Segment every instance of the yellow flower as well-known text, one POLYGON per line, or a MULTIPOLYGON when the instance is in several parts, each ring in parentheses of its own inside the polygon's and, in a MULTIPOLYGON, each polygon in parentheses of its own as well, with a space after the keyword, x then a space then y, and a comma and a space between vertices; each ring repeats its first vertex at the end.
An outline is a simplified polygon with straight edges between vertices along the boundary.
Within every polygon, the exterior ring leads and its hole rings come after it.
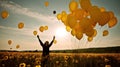
POLYGON ((21 63, 20 62, 19 67, 26 67, 26 64, 25 63, 21 63))
POLYGON ((37 65, 34 67, 41 67, 41 65, 37 65))

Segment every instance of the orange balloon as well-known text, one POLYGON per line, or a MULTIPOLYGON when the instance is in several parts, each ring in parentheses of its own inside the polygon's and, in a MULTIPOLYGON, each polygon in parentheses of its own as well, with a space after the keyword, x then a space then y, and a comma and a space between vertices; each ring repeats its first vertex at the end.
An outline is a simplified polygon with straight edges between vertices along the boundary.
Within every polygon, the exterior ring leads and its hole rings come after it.
POLYGON ((48 26, 45 26, 44 29, 47 30, 48 30, 48 26))
POLYGON ((76 31, 73 29, 72 29, 71 33, 74 37, 76 35, 76 31))
POLYGON ((66 26, 65 22, 67 21, 67 15, 63 15, 61 18, 61 20, 66 26))
POLYGON ((117 23, 117 18, 115 17, 111 19, 110 20, 108 23, 109 28, 110 28, 114 27, 117 23))
POLYGON ((77 19, 78 20, 84 19, 83 18, 85 15, 85 10, 81 9, 76 9, 74 12, 75 16, 77 19))
POLYGON ((12 40, 8 40, 8 44, 11 45, 12 44, 12 40))
POLYGON ((72 28, 74 28, 75 24, 76 26, 77 20, 74 15, 70 14, 67 16, 67 21, 69 26, 72 28))
POLYGON ((4 20, 5 19, 9 16, 9 13, 6 11, 2 11, 1 16, 4 20))
POLYGON ((88 29, 85 33, 88 37, 92 37, 94 34, 94 30, 92 29, 88 29))
POLYGON ((22 22, 21 21, 18 25, 18 28, 21 29, 24 27, 24 23, 22 22))
POLYGON ((98 30, 94 29, 94 33, 92 37, 95 37, 97 35, 97 31, 98 30))
POLYGON ((64 11, 62 11, 62 16, 66 15, 66 12, 64 11))
POLYGON ((108 11, 110 18, 111 20, 114 16, 114 14, 111 10, 109 13, 108 11))
POLYGON ((101 17, 98 23, 99 23, 99 25, 103 26, 108 23, 109 19, 110 21, 110 16, 108 12, 102 12, 101 15, 101 17))
POLYGON ((69 4, 69 8, 71 12, 72 12, 78 8, 78 3, 77 2, 73 0, 73 2, 72 0, 69 4))
POLYGON ((33 34, 36 35, 37 35, 37 31, 33 31, 33 34))
POLYGON ((17 50, 19 47, 20 49, 20 45, 16 45, 17 50))
POLYGON ((38 29, 42 32, 44 31, 44 27, 42 26, 38 29))
POLYGON ((61 14, 57 14, 57 19, 60 20, 61 20, 62 16, 61 14))
POLYGON ((88 41, 91 42, 93 39, 93 37, 88 37, 88 41))
POLYGON ((83 33, 82 32, 78 32, 76 35, 76 37, 79 41, 83 36, 83 33))
POLYGON ((69 33, 71 30, 72 29, 68 26, 66 26, 66 29, 69 33))
POLYGON ((47 7, 49 6, 49 2, 47 1, 43 3, 45 4, 44 5, 47 7))
POLYGON ((58 43, 57 42, 57 40, 54 40, 54 44, 58 43))
POLYGON ((90 10, 92 5, 90 1, 91 0, 78 0, 80 1, 80 5, 82 9, 89 11, 90 10))
POLYGON ((105 12, 107 10, 103 7, 101 7, 100 10, 101 12, 105 12))
POLYGON ((101 14, 100 9, 96 6, 92 6, 90 12, 89 10, 90 16, 90 17, 93 21, 94 22, 98 22, 99 20, 100 18, 101 20, 101 14))
POLYGON ((103 32, 103 36, 107 36, 109 34, 108 30, 104 30, 103 32))

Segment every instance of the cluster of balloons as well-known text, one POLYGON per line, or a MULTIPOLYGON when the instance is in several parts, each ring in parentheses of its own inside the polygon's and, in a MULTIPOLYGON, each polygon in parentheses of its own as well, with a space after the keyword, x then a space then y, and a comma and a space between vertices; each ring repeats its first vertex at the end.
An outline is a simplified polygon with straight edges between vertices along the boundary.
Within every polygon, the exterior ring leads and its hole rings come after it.
MULTIPOLYGON (((12 44, 12 40, 8 40, 8 44, 11 45, 12 44)), ((20 48, 20 45, 16 45, 16 49, 20 48)), ((10 49, 12 49, 11 47, 10 49)))
POLYGON ((4 20, 5 19, 9 16, 9 13, 5 10, 1 12, 1 16, 4 20))
POLYGON ((39 32, 42 32, 46 30, 48 30, 48 26, 40 26, 39 30, 41 31, 39 32))
MULTIPOLYGON (((64 11, 60 12, 62 13, 57 14, 57 19, 62 21, 66 27, 66 30, 69 32, 79 40, 83 37, 83 33, 84 34, 88 37, 88 40, 89 42, 93 40, 93 36, 94 38, 97 34, 97 30, 95 28, 96 24, 97 24, 102 27, 103 26, 107 24, 108 24, 108 27, 111 28, 117 24, 117 18, 115 17, 113 12, 111 11, 106 11, 104 7, 99 8, 98 6, 92 6, 91 2, 89 1, 91 0, 79 0, 79 1, 81 8, 79 7, 78 2, 77 2, 74 0, 73 0, 69 3, 69 7, 70 13, 68 14, 64 11)), ((106 30, 104 31, 103 32, 103 36, 107 36, 109 32, 106 30)))
MULTIPOLYGON (((40 26, 39 29, 40 32, 44 32, 44 31, 48 30, 48 26, 40 26)), ((38 32, 35 30, 34 29, 33 34, 36 36, 38 32)))

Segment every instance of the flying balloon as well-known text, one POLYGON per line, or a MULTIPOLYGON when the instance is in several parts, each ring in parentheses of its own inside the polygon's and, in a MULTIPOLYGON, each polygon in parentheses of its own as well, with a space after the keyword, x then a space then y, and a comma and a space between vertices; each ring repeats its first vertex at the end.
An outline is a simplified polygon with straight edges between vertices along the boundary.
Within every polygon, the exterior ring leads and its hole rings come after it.
POLYGON ((17 50, 19 47, 20 49, 20 45, 16 45, 17 50))
POLYGON ((1 17, 4 19, 6 19, 9 15, 10 14, 6 11, 2 11, 1 13, 1 17))
POLYGON ((33 31, 33 34, 36 35, 37 35, 37 31, 33 31))
POLYGON ((24 27, 24 23, 22 22, 21 21, 18 25, 18 28, 21 29, 24 27))
POLYGON ((54 9, 53 14, 56 14, 56 11, 54 9))
POLYGON ((54 44, 58 43, 57 42, 57 40, 54 40, 54 44))
POLYGON ((44 5, 47 7, 49 6, 49 2, 47 1, 43 3, 45 4, 44 5))
POLYGON ((12 44, 12 40, 8 40, 8 44, 11 45, 12 44))
POLYGON ((48 30, 48 26, 45 26, 44 29, 47 30, 48 30))
POLYGON ((44 27, 42 26, 41 25, 39 29, 41 33, 42 32, 44 31, 44 27))
POLYGON ((103 32, 103 36, 107 36, 109 34, 108 30, 104 30, 103 32))

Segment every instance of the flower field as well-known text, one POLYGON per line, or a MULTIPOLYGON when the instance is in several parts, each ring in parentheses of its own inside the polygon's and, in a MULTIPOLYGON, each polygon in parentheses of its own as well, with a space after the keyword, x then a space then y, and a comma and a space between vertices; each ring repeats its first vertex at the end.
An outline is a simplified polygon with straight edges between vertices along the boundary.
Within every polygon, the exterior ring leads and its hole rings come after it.
MULTIPOLYGON (((50 57, 48 61, 46 61, 46 67, 119 67, 120 65, 120 53, 50 53, 50 57)), ((0 67, 41 67, 41 63, 42 57, 40 52, 0 52, 0 67)))

